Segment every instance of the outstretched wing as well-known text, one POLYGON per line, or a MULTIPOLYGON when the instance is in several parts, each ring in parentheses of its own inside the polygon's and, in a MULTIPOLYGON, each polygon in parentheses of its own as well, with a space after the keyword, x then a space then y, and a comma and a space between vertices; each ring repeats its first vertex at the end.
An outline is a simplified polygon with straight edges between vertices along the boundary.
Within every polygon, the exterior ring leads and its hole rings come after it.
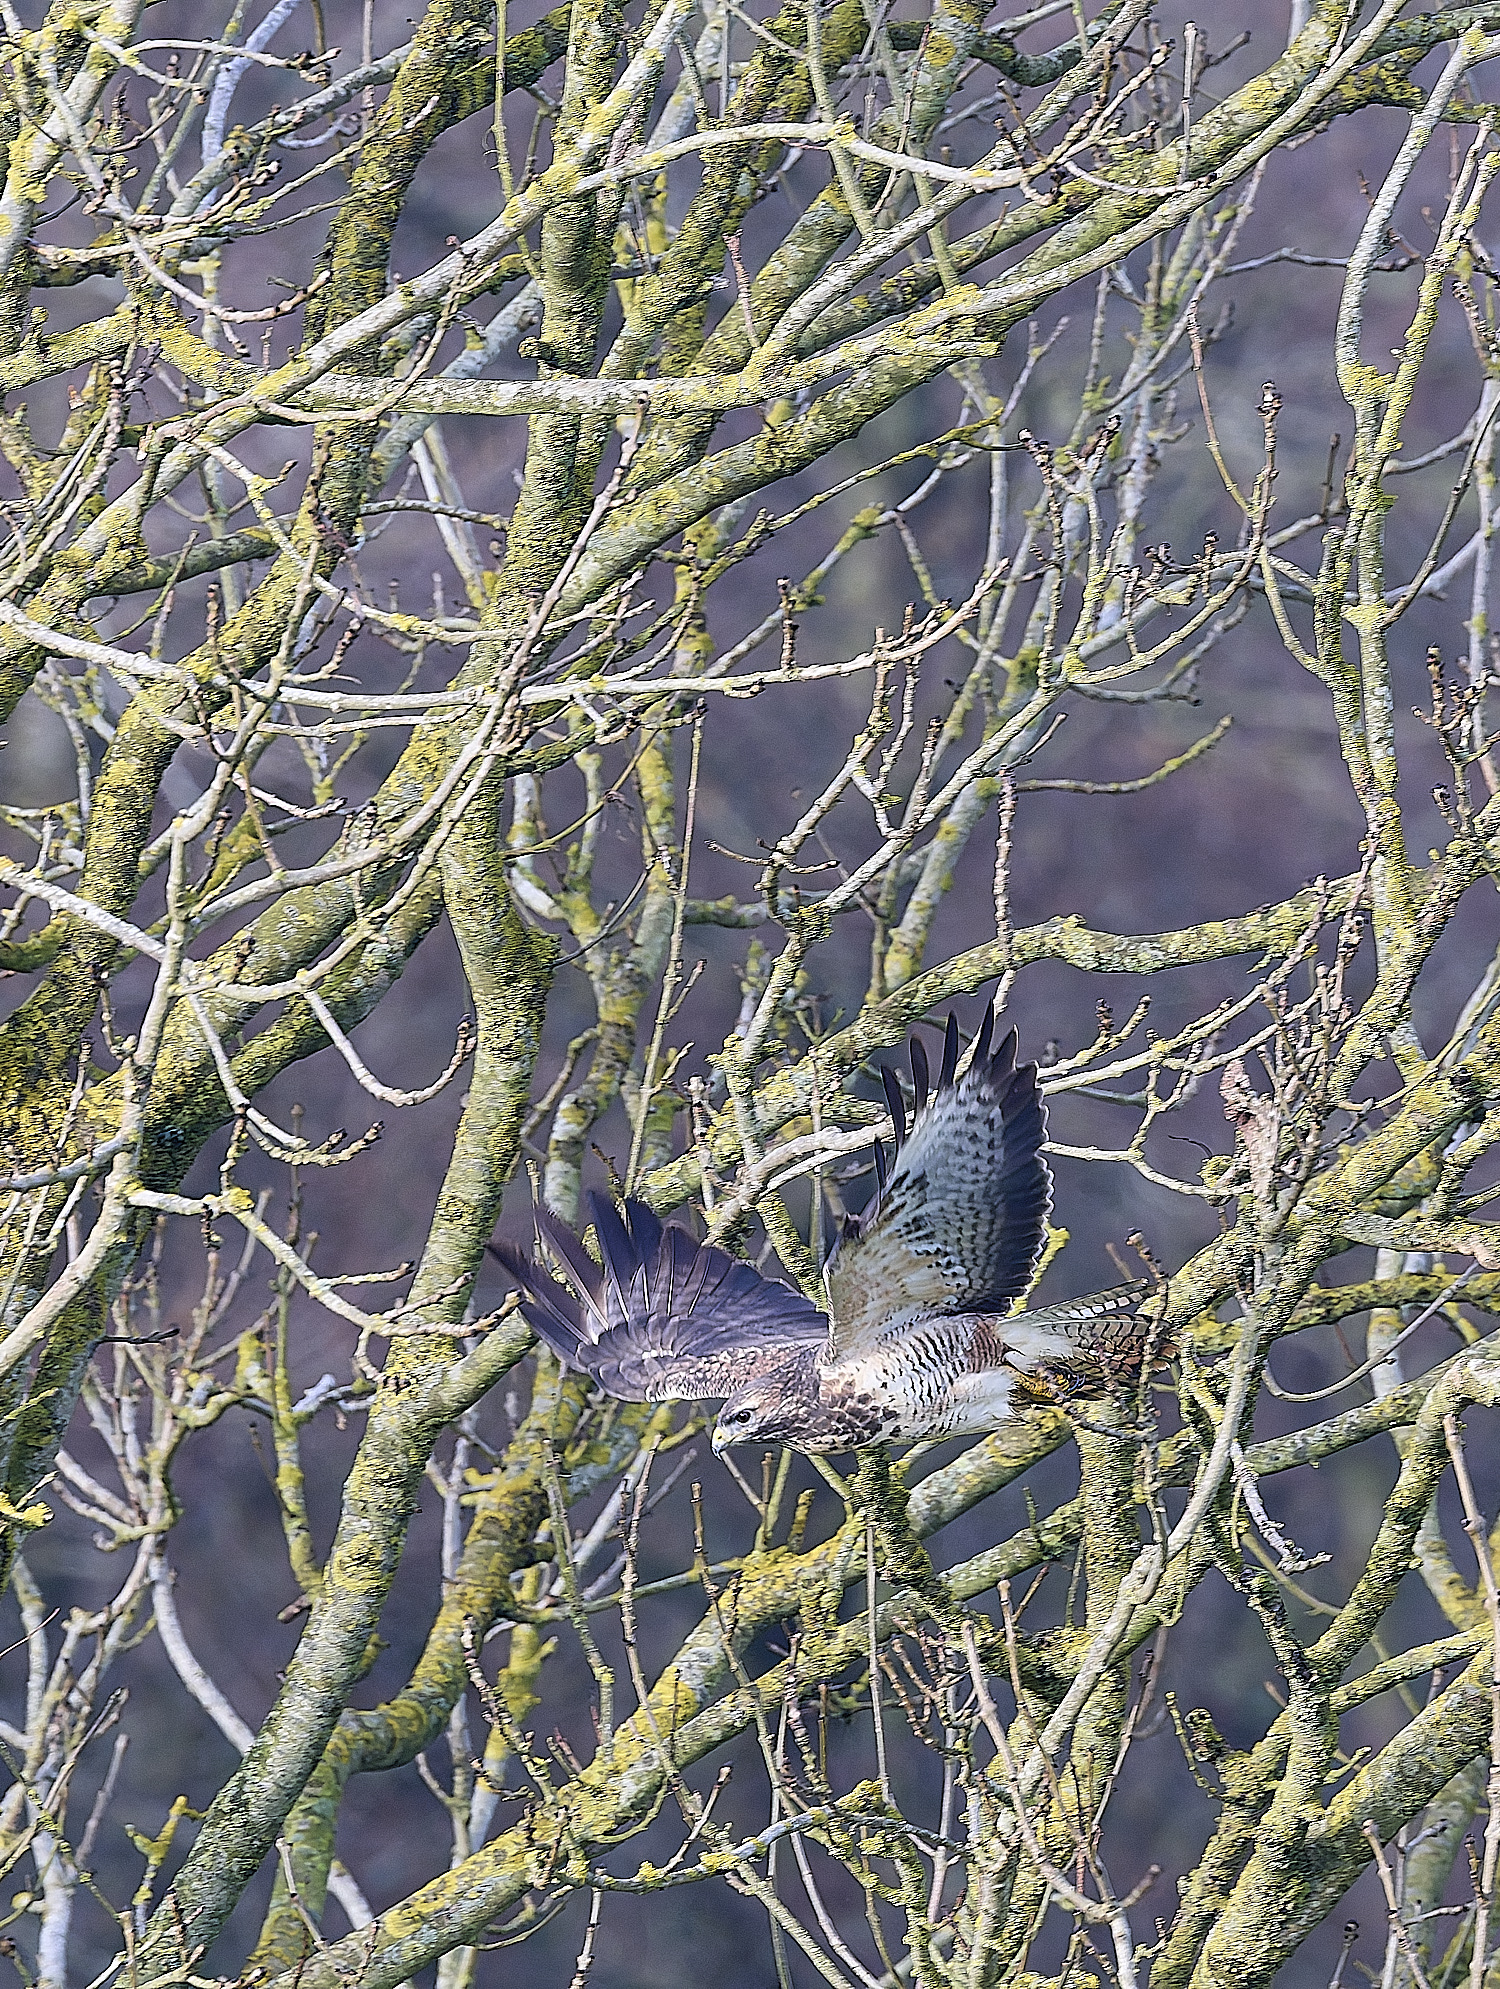
POLYGON ((992 1053, 993 1009, 986 1015, 964 1076, 955 1078, 959 1041, 956 1020, 950 1016, 940 1072, 933 1088, 925 1052, 918 1039, 911 1043, 915 1114, 909 1135, 899 1080, 888 1068, 882 1074, 896 1135, 897 1156, 888 1176, 879 1146, 876 1151, 878 1187, 864 1214, 847 1223, 826 1277, 832 1325, 825 1365, 865 1356, 921 1319, 965 1313, 1001 1314, 1027 1286, 1039 1256, 1051 1194, 1051 1174, 1041 1154, 1046 1124, 1033 1064, 1015 1065, 1017 1038, 1012 1030, 992 1053))
POLYGON ((591 1192, 589 1200, 603 1263, 595 1263, 574 1233, 547 1210, 538 1210, 538 1232, 565 1275, 566 1285, 558 1284, 523 1251, 502 1243, 491 1248, 526 1293, 520 1310, 527 1323, 565 1364, 590 1374, 607 1393, 626 1400, 699 1400, 726 1396, 758 1368, 809 1342, 821 1346, 827 1337, 828 1318, 800 1293, 671 1225, 664 1227, 642 1201, 627 1198, 622 1211, 604 1197, 591 1192))

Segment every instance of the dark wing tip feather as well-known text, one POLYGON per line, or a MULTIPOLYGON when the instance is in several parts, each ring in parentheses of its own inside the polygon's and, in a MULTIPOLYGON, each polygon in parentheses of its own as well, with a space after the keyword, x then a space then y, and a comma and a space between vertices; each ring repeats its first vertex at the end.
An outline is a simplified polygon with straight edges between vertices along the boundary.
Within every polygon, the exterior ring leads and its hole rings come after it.
POLYGON ((663 1226, 649 1206, 639 1198, 627 1198, 623 1205, 634 1245, 642 1260, 647 1261, 658 1253, 663 1235, 663 1226))
POLYGON ((946 1089, 952 1085, 956 1071, 960 1045, 960 1033, 956 1015, 950 1012, 945 1029, 944 1051, 938 1089, 946 1089))
POLYGON ((487 1251, 517 1282, 521 1282, 532 1273, 534 1267, 529 1253, 519 1246, 504 1240, 495 1240, 487 1244, 487 1251))
POLYGON ((538 1233, 572 1277, 578 1288, 591 1301, 596 1299, 602 1283, 601 1269, 584 1249, 581 1241, 568 1226, 549 1209, 544 1206, 536 1210, 535 1218, 538 1233))
POLYGON ((881 1080, 892 1121, 896 1152, 899 1156, 905 1141, 907 1129, 904 1104, 899 1080, 890 1066, 881 1066, 881 1080))
POLYGON ((1017 1070, 1018 1032, 1014 1027, 1007 1031, 991 1052, 986 1070, 987 1079, 997 1087, 1005 1080, 1011 1077, 1017 1070))
POLYGON ((584 1325, 584 1303, 545 1273, 524 1248, 506 1241, 491 1242, 489 1251, 519 1285, 522 1292, 521 1315, 530 1329, 565 1363, 581 1370, 592 1368, 586 1353, 591 1343, 584 1325))
POLYGON ((587 1199, 599 1246, 608 1275, 622 1291, 627 1288, 640 1265, 640 1255, 618 1207, 609 1196, 590 1190, 587 1199))
POLYGON ((990 1045, 996 1018, 995 1004, 992 1000, 987 1006, 976 1038, 972 1061, 973 1065, 982 1067, 988 1062, 990 1045))
POLYGON ((930 1072, 926 1049, 919 1036, 913 1034, 910 1045, 910 1054, 913 1082, 913 1118, 919 1117, 926 1107, 930 1089, 930 1072))

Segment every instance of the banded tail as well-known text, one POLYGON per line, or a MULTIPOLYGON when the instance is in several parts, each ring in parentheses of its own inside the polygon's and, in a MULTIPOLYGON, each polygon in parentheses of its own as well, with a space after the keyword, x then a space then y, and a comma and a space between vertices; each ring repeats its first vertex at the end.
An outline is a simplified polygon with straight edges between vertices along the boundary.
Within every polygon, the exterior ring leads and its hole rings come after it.
POLYGON ((1064 1400, 1087 1394, 1107 1393, 1138 1382, 1144 1369, 1161 1367, 1174 1351, 1174 1339, 1163 1323, 1167 1286, 1143 1279, 1077 1300, 1066 1301, 1016 1315, 1030 1325, 1063 1333, 1072 1345, 1067 1355, 1045 1359, 1017 1379, 1024 1391, 1039 1400, 1064 1400))

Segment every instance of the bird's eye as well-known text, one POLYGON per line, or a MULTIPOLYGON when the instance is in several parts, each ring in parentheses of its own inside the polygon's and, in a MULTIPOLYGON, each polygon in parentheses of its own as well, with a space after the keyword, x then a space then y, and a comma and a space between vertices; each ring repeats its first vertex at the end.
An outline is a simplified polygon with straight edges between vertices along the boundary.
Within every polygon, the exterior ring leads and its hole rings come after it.
POLYGON ((732 1425, 747 1424, 751 1419, 751 1411, 745 1407, 733 1412, 725 1418, 721 1419, 732 1425))

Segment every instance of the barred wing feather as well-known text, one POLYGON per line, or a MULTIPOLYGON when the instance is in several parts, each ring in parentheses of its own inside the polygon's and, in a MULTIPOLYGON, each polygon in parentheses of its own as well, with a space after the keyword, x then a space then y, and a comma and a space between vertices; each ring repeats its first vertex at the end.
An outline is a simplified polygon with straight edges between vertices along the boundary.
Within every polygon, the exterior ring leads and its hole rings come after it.
POLYGON ((538 1211, 538 1231, 567 1280, 560 1285, 522 1251, 504 1243, 493 1250, 525 1292, 521 1310, 527 1323, 564 1363, 589 1374, 609 1393, 626 1400, 700 1400, 726 1396, 758 1365, 802 1343, 824 1344, 828 1319, 800 1293, 709 1244, 700 1244, 679 1226, 662 1224, 643 1202, 629 1198, 621 1210, 601 1195, 588 1197, 603 1261, 596 1264, 574 1232, 548 1211, 538 1211))
POLYGON ((897 1137, 897 1160, 863 1214, 847 1225, 826 1277, 832 1323, 826 1367, 869 1354, 923 1319, 950 1315, 1003 1313, 1026 1288, 1039 1256, 1051 1194, 1051 1174, 1041 1154, 1046 1124, 1033 1063, 1017 1067, 1014 1031, 990 1054, 993 1014, 986 1016, 967 1072, 957 1079, 958 1030, 951 1017, 942 1067, 930 1099, 926 1053, 913 1041, 914 1123, 906 1135, 904 1103, 894 1073, 883 1073, 897 1137))

